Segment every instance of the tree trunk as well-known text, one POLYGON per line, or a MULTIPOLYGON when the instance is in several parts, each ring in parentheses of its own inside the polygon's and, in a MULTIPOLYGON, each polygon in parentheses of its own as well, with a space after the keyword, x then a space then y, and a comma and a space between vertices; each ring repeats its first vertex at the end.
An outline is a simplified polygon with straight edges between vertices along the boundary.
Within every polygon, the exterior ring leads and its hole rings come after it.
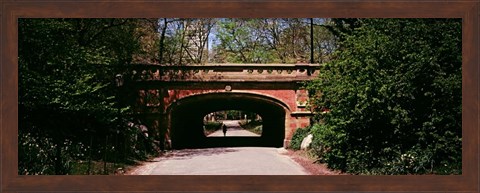
POLYGON ((313 39, 314 35, 313 34, 313 18, 310 18, 310 58, 311 56, 310 60, 310 63, 313 64, 314 62, 314 48, 313 41, 314 43, 313 39))
POLYGON ((159 42, 159 63, 162 64, 164 63, 163 59, 164 49, 164 43, 165 37, 167 26, 168 25, 167 18, 164 18, 164 26, 163 26, 159 42))

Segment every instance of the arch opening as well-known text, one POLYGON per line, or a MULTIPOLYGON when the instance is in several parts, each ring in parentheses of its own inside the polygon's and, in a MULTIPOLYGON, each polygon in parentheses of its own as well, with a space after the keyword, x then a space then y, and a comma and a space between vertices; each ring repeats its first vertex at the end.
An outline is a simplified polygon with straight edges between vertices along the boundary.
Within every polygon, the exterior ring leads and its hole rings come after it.
POLYGON ((285 134, 285 116, 288 108, 276 99, 261 95, 248 93, 244 93, 223 92, 221 93, 213 93, 196 95, 184 98, 176 102, 169 107, 171 144, 173 149, 190 148, 215 147, 261 146, 266 147, 282 147, 285 134), (252 112, 259 115, 262 119, 262 133, 260 137, 243 136, 221 137, 207 137, 204 133, 204 120, 205 116, 212 112, 223 111, 232 110, 248 112, 252 112))
POLYGON ((225 110, 223 111, 217 111, 206 114, 203 118, 203 125, 204 133, 206 137, 242 137, 240 136, 249 137, 259 137, 262 135, 263 127, 262 119, 260 115, 254 112, 238 110, 225 110))

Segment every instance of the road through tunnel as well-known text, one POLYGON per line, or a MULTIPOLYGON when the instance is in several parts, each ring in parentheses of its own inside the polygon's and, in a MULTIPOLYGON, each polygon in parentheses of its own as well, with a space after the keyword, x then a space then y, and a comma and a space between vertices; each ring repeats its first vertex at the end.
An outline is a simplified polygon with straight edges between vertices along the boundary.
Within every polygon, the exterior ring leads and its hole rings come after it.
POLYGON ((223 147, 255 146, 268 147, 282 147, 285 136, 285 119, 288 109, 286 105, 280 101, 271 97, 257 94, 247 93, 225 92, 201 94, 187 97, 179 100, 172 104, 169 108, 171 144, 173 149, 190 148, 223 147), (212 112, 222 110, 235 110, 255 112, 262 117, 263 125, 262 135, 259 137, 206 137, 203 128, 203 122, 204 116, 212 112))

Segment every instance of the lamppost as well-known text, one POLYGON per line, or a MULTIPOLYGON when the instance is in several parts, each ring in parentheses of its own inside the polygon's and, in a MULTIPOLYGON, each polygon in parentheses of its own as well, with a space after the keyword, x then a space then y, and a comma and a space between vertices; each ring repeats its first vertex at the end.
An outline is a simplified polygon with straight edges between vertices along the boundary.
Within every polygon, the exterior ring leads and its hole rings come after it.
POLYGON ((117 74, 115 77, 116 86, 119 87, 123 86, 123 81, 124 83, 123 76, 122 74, 117 74))
MULTIPOLYGON (((117 94, 117 99, 118 103, 120 103, 120 88, 123 86, 124 80, 122 74, 117 74, 115 77, 115 79, 116 85, 118 89, 117 94)), ((119 132, 120 132, 118 128, 116 128, 115 139, 114 150, 114 170, 116 170, 117 154, 118 149, 119 151, 118 144, 118 136, 119 132), (115 148, 116 146, 117 148, 116 150, 115 148)), ((120 116, 121 111, 120 108, 121 108, 120 104, 118 106, 118 115, 120 116)))

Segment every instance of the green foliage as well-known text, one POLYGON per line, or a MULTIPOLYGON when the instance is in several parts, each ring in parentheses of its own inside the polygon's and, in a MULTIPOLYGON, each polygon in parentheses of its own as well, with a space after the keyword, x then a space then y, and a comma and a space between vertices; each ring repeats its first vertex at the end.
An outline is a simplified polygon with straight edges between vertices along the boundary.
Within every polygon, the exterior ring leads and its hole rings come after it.
MULTIPOLYGON (((134 32, 136 25, 135 20, 125 19, 19 19, 18 55, 19 67, 19 174, 67 174, 71 172, 73 163, 80 159, 85 159, 87 149, 92 152, 88 159, 105 159, 105 154, 114 154, 107 148, 112 148, 121 144, 127 144, 125 138, 134 129, 128 128, 126 123, 130 107, 115 97, 122 94, 122 88, 115 86, 115 75, 122 72, 123 67, 129 63, 139 47, 134 32), (116 132, 122 132, 120 143, 116 143, 113 139, 116 132)), ((126 155, 130 149, 122 148, 122 154, 126 155)), ((113 159, 114 155, 110 155, 106 158, 113 159)))
POLYGON ((235 110, 228 110, 223 112, 226 114, 226 119, 229 120, 238 120, 243 119, 242 115, 245 113, 243 111, 235 110))
POLYGON ((217 38, 220 40, 220 44, 216 46, 217 53, 217 57, 222 56, 221 60, 224 62, 228 61, 234 63, 265 63, 269 56, 270 55, 262 45, 261 37, 257 35, 257 36, 254 35, 259 24, 259 20, 247 19, 223 19, 218 22, 217 38))
POLYGON ((312 94, 311 105, 319 112, 318 117, 325 124, 314 129, 317 152, 329 167, 356 174, 423 174, 427 173, 446 174, 461 174, 461 24, 461 20, 451 19, 363 19, 355 21, 352 31, 344 30, 340 47, 333 60, 322 67, 319 78, 306 86, 312 94))
MULTIPOLYGON (((20 133, 19 138, 18 153, 19 151, 19 161, 18 167, 19 174, 34 175, 50 174, 54 174, 55 172, 54 168, 50 166, 54 165, 54 161, 53 159, 55 156, 54 149, 55 145, 51 139, 45 138, 32 137, 30 133, 20 133)), ((68 170, 68 168, 64 166, 62 169, 63 171, 68 170)))
MULTIPOLYGON (((300 18, 289 18, 281 19, 277 18, 261 19, 240 19, 235 18, 231 19, 222 19, 217 22, 217 25, 215 37, 219 42, 213 45, 214 55, 213 61, 223 63, 227 62, 232 63, 296 63, 298 59, 306 59, 310 58, 311 47, 310 40, 310 19, 300 18)), ((328 60, 330 54, 335 47, 334 36, 322 26, 328 20, 322 19, 314 19, 314 33, 313 31, 314 43, 313 47, 314 57, 316 62, 322 62, 328 60)))
POLYGON ((216 131, 220 129, 221 129, 221 128, 223 124, 222 122, 212 121, 207 121, 209 122, 204 122, 204 129, 205 135, 207 135, 216 131))
POLYGON ((243 120, 239 121, 239 125, 243 128, 249 131, 259 135, 262 135, 263 127, 263 122, 260 120, 252 120, 248 121, 243 120))
POLYGON ((296 130, 293 135, 291 141, 289 145, 289 148, 294 150, 298 150, 301 148, 301 144, 304 138, 310 133, 311 127, 307 127, 305 128, 300 128, 296 129, 296 130))

